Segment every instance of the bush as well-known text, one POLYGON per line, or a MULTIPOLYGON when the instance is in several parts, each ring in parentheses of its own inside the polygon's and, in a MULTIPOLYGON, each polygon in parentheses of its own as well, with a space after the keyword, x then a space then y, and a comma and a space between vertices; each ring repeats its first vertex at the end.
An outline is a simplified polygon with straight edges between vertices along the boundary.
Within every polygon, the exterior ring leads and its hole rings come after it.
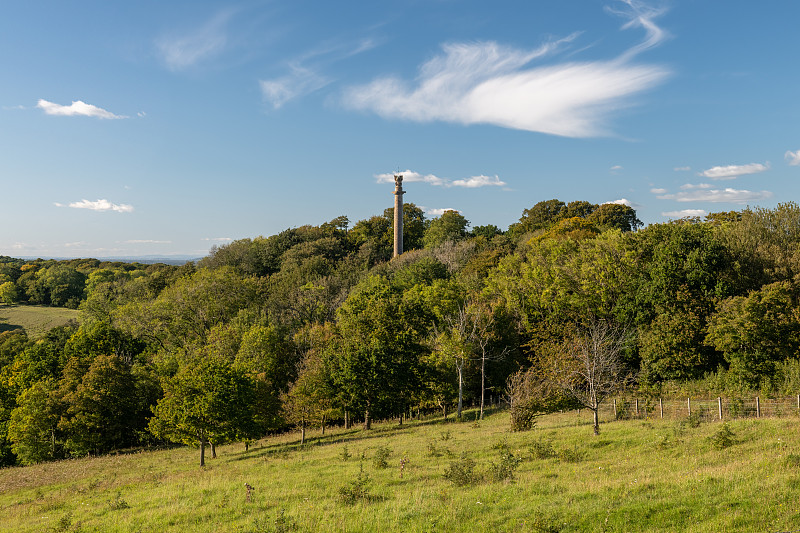
POLYGON ((558 453, 558 457, 560 461, 570 463, 577 463, 582 461, 585 457, 585 453, 582 451, 577 449, 577 447, 572 448, 567 448, 561 449, 558 453))
POLYGON ((729 447, 736 443, 734 433, 726 422, 723 422, 714 435, 710 437, 711 442, 714 447, 719 450, 729 447))
POLYGON ((352 505, 361 500, 365 500, 370 498, 368 486, 369 486, 370 480, 369 476, 363 472, 363 464, 356 478, 348 484, 339 488, 339 501, 347 505, 352 505))
POLYGON ((391 451, 388 447, 382 446, 376 450, 375 455, 373 459, 373 466, 377 469, 384 469, 388 467, 388 459, 391 455, 391 451))
POLYGON ((521 459, 514 454, 505 442, 493 446, 499 453, 499 457, 497 462, 492 462, 489 471, 489 477, 494 482, 502 481, 506 480, 513 481, 514 477, 514 472, 521 462, 521 459))
POLYGON ((537 459, 545 459, 558 456, 551 442, 543 439, 539 439, 532 442, 529 447, 532 458, 537 459))
POLYGON ((476 462, 463 453, 460 458, 451 462, 443 474, 444 478, 458 486, 464 486, 476 483, 480 479, 475 470, 476 462))

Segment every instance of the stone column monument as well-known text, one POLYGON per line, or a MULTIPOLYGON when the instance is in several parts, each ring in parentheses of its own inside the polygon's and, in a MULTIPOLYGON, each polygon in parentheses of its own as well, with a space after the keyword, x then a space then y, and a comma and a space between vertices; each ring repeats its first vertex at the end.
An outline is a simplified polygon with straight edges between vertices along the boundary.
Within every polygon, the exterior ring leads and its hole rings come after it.
POLYGON ((393 258, 403 253, 403 195, 405 191, 402 188, 402 183, 403 177, 401 173, 400 175, 394 175, 395 185, 394 196, 395 194, 394 209, 394 249, 393 258))

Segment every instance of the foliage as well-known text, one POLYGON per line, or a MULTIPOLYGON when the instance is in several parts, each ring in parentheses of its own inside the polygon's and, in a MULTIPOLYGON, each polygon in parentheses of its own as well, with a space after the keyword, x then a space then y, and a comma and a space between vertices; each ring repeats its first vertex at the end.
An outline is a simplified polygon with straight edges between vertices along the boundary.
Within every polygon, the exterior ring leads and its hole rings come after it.
POLYGON ((461 487, 474 484, 480 481, 481 477, 475 470, 476 462, 466 454, 462 454, 459 458, 451 461, 443 473, 443 477, 455 485, 461 487))
POLYGON ((723 422, 715 433, 709 438, 714 448, 720 450, 730 447, 736 443, 735 434, 732 430, 727 422, 723 422))

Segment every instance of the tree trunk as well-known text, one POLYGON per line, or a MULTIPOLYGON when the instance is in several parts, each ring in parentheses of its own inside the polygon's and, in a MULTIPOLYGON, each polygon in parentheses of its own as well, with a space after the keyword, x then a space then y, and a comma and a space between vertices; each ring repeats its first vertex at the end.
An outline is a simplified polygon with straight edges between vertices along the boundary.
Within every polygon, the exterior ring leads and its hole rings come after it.
POLYGON ((200 455, 200 466, 203 467, 205 466, 205 448, 206 442, 204 438, 201 438, 200 455))
POLYGON ((346 408, 344 411, 344 418, 345 430, 350 429, 351 425, 351 421, 349 416, 349 412, 346 408))
POLYGON ((480 412, 480 420, 483 420, 484 412, 485 383, 485 357, 482 357, 481 362, 481 389, 480 412))
POLYGON ((457 367, 458 377, 458 397, 457 416, 457 420, 461 421, 462 417, 463 397, 463 365, 457 367))
POLYGON ((215 444, 212 440, 210 443, 211 444, 212 458, 212 459, 216 459, 217 457, 215 444))
POLYGON ((325 415, 323 415, 321 421, 322 431, 322 435, 325 435, 326 423, 326 419, 325 415))
POLYGON ((594 408, 595 409, 592 409, 593 413, 594 427, 594 435, 599 435, 600 431, 599 425, 598 408, 594 408))
POLYGON ((402 426, 403 424, 403 413, 401 413, 399 417, 399 425, 402 426))
POLYGON ((371 430, 371 424, 372 422, 369 408, 368 406, 365 410, 365 415, 364 424, 363 426, 364 430, 371 430))
POLYGON ((301 445, 305 445, 305 441, 306 427, 305 420, 303 419, 301 422, 301 445))

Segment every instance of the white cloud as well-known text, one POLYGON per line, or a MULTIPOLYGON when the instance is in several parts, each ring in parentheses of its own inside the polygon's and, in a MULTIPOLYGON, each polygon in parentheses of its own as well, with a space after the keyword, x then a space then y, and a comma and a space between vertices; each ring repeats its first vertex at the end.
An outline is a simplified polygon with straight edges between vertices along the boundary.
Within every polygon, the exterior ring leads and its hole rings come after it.
POLYGON ((498 176, 493 176, 479 175, 466 178, 452 180, 447 178, 442 178, 432 174, 424 175, 414 171, 408 170, 401 172, 376 174, 375 177, 378 183, 394 183, 394 174, 402 174, 404 183, 415 182, 423 182, 431 185, 443 187, 453 187, 476 188, 491 186, 498 186, 502 187, 506 185, 505 181, 500 180, 498 176))
POLYGON ((156 47, 167 67, 172 70, 181 70, 192 66, 204 60, 217 54, 224 49, 227 43, 227 24, 233 12, 225 11, 216 15, 205 24, 200 27, 181 35, 163 36, 156 41, 156 47))
POLYGON ((686 190, 704 189, 708 189, 713 188, 711 184, 704 183, 696 184, 692 184, 686 183, 688 184, 681 185, 679 189, 686 190))
MULTIPOLYGON (((80 201, 68 204, 68 207, 79 209, 87 209, 97 211, 114 211, 122 213, 133 212, 134 210, 133 206, 126 204, 114 204, 105 199, 101 199, 94 201, 84 199, 80 201)), ((64 205, 59 203, 55 203, 56 206, 63 207, 64 205)))
POLYGON ((329 84, 331 80, 308 68, 300 66, 299 64, 289 64, 291 73, 283 77, 272 80, 263 80, 259 82, 264 98, 271 103, 274 109, 278 109, 291 100, 309 94, 318 90, 329 84))
POLYGON ((68 106, 57 104, 43 99, 39 99, 36 107, 43 110, 47 115, 62 116, 85 116, 106 119, 123 119, 129 117, 114 114, 108 111, 82 101, 74 101, 68 106))
POLYGON ((353 109, 371 111, 385 118, 410 120, 420 122, 441 121, 465 124, 491 124, 503 127, 570 137, 593 137, 607 134, 605 120, 611 112, 629 105, 633 96, 651 88, 665 79, 669 73, 665 67, 633 64, 629 61, 638 53, 661 42, 666 35, 651 21, 659 12, 643 9, 638 3, 630 2, 629 22, 624 27, 640 26, 646 29, 648 36, 645 41, 616 58, 604 61, 563 63, 549 66, 531 67, 530 62, 552 54, 565 44, 575 40, 577 33, 556 42, 548 43, 535 50, 522 50, 504 46, 494 42, 443 44, 442 53, 421 65, 417 79, 413 84, 394 77, 379 78, 368 84, 349 88, 343 98, 344 105, 353 109))
POLYGON ((750 163, 752 164, 740 165, 716 166, 697 174, 715 180, 730 180, 735 179, 742 175, 748 175, 763 172, 769 169, 769 165, 757 163, 750 163))
POLYGON ((620 199, 606 202, 603 203, 606 204, 616 204, 625 205, 629 207, 633 206, 632 202, 627 199, 623 198, 620 199))
POLYGON ((681 172, 690 171, 691 169, 691 167, 687 166, 683 166, 681 167, 675 167, 673 170, 677 172, 681 172))
POLYGON ((611 167, 608 169, 612 172, 615 172, 623 169, 623 166, 619 165, 615 165, 611 167))
POLYGON ((787 161, 789 165, 796 166, 800 165, 800 150, 794 152, 790 151, 787 151, 784 156, 787 161))
POLYGON ((663 188, 652 188, 650 191, 651 193, 656 194, 664 194, 668 192, 668 190, 663 188))
POLYGON ((122 241, 127 244, 171 244, 173 241, 163 240, 141 239, 136 239, 132 240, 122 241))
POLYGON ((684 192, 680 192, 672 194, 663 194, 656 197, 660 199, 673 200, 680 202, 698 202, 702 201, 716 203, 730 203, 745 204, 771 198, 774 194, 769 191, 758 191, 740 190, 731 188, 719 189, 711 189, 704 186, 695 186, 689 187, 683 186, 684 192))
POLYGON ((204 241, 219 242, 228 242, 233 241, 233 239, 229 237, 221 237, 217 238, 206 238, 200 239, 204 241))
POLYGON ((684 209, 686 210, 675 211, 661 212, 662 216, 664 216, 677 219, 691 217, 705 217, 708 213, 707 211, 700 209, 684 209))
POLYGON ((442 215, 447 211, 455 211, 460 213, 460 210, 452 208, 433 208, 421 207, 424 213, 431 216, 438 217, 442 215))
POLYGON ((496 175, 492 177, 483 175, 476 176, 473 176, 469 178, 453 180, 449 185, 454 187, 477 188, 487 186, 504 186, 507 184, 501 180, 496 175))

